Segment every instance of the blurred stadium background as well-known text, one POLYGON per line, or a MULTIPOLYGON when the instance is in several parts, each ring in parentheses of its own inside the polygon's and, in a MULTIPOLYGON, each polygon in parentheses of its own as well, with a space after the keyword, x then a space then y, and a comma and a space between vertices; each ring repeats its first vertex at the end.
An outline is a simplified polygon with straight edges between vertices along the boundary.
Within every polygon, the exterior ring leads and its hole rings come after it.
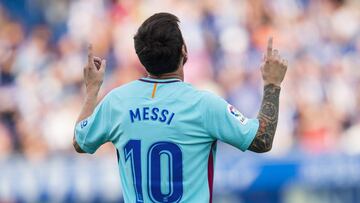
POLYGON ((110 145, 105 145, 93 156, 76 154, 71 144, 74 124, 83 99, 82 68, 86 60, 86 44, 93 43, 96 54, 109 60, 102 95, 115 87, 144 75, 144 70, 138 62, 133 46, 132 38, 141 22, 155 12, 166 11, 176 14, 181 20, 181 26, 189 51, 189 60, 185 68, 186 80, 199 88, 212 91, 224 97, 249 117, 255 117, 261 101, 262 87, 259 66, 268 35, 274 36, 274 44, 289 61, 289 69, 282 89, 280 119, 273 149, 269 154, 242 153, 227 145, 220 143, 216 165, 214 202, 224 203, 243 202, 280 202, 289 203, 312 202, 316 203, 333 202, 337 203, 360 202, 360 1, 356 0, 275 0, 271 1, 261 0, 242 1, 228 0, 183 0, 122 0, 116 1, 82 0, 0 0, 0 202, 121 202, 122 193, 117 169, 115 149, 110 145))

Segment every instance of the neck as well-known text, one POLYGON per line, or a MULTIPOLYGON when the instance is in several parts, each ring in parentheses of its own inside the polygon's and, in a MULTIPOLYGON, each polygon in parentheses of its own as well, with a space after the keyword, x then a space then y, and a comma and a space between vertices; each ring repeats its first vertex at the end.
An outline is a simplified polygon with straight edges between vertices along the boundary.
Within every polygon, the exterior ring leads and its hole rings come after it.
POLYGON ((166 73, 159 75, 153 75, 149 73, 148 76, 150 78, 158 79, 162 79, 177 78, 183 81, 184 80, 184 76, 182 67, 180 67, 174 72, 166 73))

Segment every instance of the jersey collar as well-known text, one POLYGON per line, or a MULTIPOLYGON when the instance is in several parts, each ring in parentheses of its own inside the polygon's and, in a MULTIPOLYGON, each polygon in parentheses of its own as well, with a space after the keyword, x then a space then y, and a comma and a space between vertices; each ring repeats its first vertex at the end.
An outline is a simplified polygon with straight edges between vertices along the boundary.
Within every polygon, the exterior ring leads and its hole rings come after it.
POLYGON ((181 82, 181 80, 177 78, 160 79, 157 79, 145 77, 140 79, 139 80, 139 81, 151 83, 168 83, 181 82))

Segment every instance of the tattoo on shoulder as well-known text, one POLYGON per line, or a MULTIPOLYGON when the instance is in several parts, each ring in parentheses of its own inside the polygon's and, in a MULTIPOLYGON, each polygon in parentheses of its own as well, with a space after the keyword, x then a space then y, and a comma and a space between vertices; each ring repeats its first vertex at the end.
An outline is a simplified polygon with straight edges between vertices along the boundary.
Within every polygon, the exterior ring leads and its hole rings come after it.
POLYGON ((278 120, 279 107, 279 103, 280 87, 271 84, 264 87, 264 93, 260 111, 258 115, 259 124, 259 128, 255 137, 249 148, 249 150, 256 152, 266 152, 270 150, 272 146, 272 144, 276 129, 278 120))

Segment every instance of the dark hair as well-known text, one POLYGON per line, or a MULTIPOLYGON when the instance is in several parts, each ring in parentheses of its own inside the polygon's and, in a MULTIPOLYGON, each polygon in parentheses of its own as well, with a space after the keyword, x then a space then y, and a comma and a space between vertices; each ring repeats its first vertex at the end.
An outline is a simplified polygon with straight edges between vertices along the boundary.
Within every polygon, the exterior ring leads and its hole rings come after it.
POLYGON ((182 48, 184 41, 180 30, 178 24, 179 20, 176 16, 169 13, 158 13, 153 15, 143 22, 139 29, 134 37, 134 41, 135 49, 140 61, 149 73, 156 75, 160 75, 166 73, 176 71, 179 65, 180 61, 180 57, 182 53, 182 48))

